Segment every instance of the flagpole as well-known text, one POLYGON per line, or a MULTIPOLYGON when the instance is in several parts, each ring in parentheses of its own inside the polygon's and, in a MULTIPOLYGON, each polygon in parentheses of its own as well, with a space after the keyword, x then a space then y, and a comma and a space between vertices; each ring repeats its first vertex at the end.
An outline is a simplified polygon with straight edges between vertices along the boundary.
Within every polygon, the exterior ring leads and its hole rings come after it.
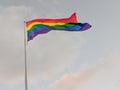
POLYGON ((25 71, 24 69, 25 73, 24 71, 25 77, 25 90, 28 90, 28 86, 27 75, 27 42, 26 33, 26 29, 25 20, 24 23, 24 55, 25 65, 24 63, 25 67, 24 65, 25 71))

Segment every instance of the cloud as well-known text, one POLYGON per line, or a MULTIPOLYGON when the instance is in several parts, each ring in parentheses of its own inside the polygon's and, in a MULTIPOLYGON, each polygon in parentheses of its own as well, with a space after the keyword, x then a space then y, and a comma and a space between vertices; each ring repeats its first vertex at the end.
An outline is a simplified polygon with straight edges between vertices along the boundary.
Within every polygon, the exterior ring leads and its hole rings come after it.
MULTIPOLYGON (((84 45, 85 41, 84 37, 78 33, 63 32, 55 31, 51 31, 49 34, 38 36, 32 41, 29 42, 28 47, 27 53, 28 55, 28 76, 30 80, 37 80, 34 78, 40 77, 41 75, 45 78, 50 78, 56 76, 56 74, 62 72, 65 68, 70 67, 70 66, 78 56, 81 48, 84 45)), ((26 17, 30 15, 34 17, 34 15, 31 15, 33 9, 31 7, 19 6, 11 6, 6 8, 2 7, 0 9, 1 9, 0 16, 1 31, 0 36, 1 34, 0 43, 1 41, 0 48, 1 48, 0 55, 0 82, 3 83, 13 83, 13 84, 24 79, 24 41, 23 36, 24 26, 23 22, 26 18, 26 17)))
POLYGON ((23 78, 24 69, 23 52, 23 32, 24 30, 23 25, 24 27, 23 21, 27 14, 30 13, 31 9, 30 7, 18 6, 13 6, 9 7, 1 7, 0 10, 1 10, 0 15, 0 22, 1 28, 0 33, 1 31, 0 36, 1 36, 0 41, 1 45, 0 43, 0 50, 1 48, 0 53, 0 82, 3 83, 7 82, 12 83, 14 83, 19 80, 21 81, 22 76, 23 78))
POLYGON ((21 6, 22 5, 27 6, 25 5, 29 6, 34 4, 37 0, 32 1, 34 0, 29 0, 29 3, 28 0, 11 0, 10 2, 6 0, 1 0, 1 1, 0 5, 4 7, 9 6, 21 6))
POLYGON ((98 68, 97 66, 96 72, 92 78, 87 82, 85 83, 83 87, 78 87, 78 88, 77 90, 81 89, 82 90, 90 90, 88 89, 95 90, 107 90, 105 89, 110 90, 119 90, 120 88, 118 84, 120 79, 120 65, 119 67, 120 59, 120 54, 114 54, 109 57, 110 58, 105 59, 105 61, 101 63, 99 63, 98 68))
POLYGON ((92 77, 95 72, 95 70, 94 69, 90 69, 88 70, 81 73, 76 74, 78 73, 74 74, 66 74, 62 76, 60 80, 58 80, 54 85, 56 86, 52 88, 54 88, 54 90, 62 90, 60 89, 67 90, 75 90, 77 86, 80 86, 84 83, 88 81, 86 80, 88 80, 92 77))
POLYGON ((105 89, 110 90, 119 90, 120 88, 120 82, 119 84, 120 78, 120 64, 119 66, 120 60, 120 54, 114 54, 110 56, 110 57, 103 60, 99 62, 98 63, 94 68, 88 67, 90 68, 79 73, 65 74, 63 76, 62 75, 60 79, 55 81, 49 88, 45 89, 42 90, 107 90, 105 89))
POLYGON ((84 38, 78 35, 81 33, 77 34, 78 33, 63 32, 57 31, 53 31, 49 33, 48 34, 39 36, 34 39, 37 43, 32 43, 32 41, 29 43, 28 48, 28 55, 29 65, 30 71, 29 72, 33 75, 32 73, 34 72, 34 74, 38 75, 42 75, 47 78, 48 77, 54 77, 54 75, 61 72, 66 68, 70 67, 74 62, 77 58, 79 55, 80 50, 83 45, 85 42, 84 38), (76 43, 77 39, 79 42, 76 43), (39 74, 35 74, 38 73, 39 71, 39 74))

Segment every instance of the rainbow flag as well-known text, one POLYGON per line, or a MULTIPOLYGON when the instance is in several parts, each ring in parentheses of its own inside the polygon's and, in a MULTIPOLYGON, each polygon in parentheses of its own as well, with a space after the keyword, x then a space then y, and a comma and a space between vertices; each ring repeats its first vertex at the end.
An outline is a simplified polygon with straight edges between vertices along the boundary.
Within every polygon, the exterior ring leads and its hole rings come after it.
POLYGON ((28 36, 27 40, 29 41, 33 39, 33 38, 39 34, 43 34, 47 33, 52 30, 56 30, 67 31, 83 31, 88 29, 92 26, 90 24, 86 23, 78 23, 77 19, 76 18, 76 13, 74 13, 70 16, 72 17, 60 19, 36 19, 29 21, 26 22, 27 38, 28 36))

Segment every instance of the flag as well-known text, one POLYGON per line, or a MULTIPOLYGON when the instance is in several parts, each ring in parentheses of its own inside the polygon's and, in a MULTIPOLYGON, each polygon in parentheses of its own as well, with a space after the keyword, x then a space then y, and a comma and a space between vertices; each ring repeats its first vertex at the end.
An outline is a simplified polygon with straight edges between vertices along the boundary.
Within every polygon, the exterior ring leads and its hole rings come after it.
POLYGON ((78 23, 77 19, 76 18, 76 13, 73 13, 69 18, 57 19, 36 19, 28 21, 26 23, 27 37, 27 41, 29 41, 33 39, 33 38, 39 34, 43 34, 47 33, 52 30, 56 30, 67 31, 83 31, 88 29, 92 26, 90 24, 86 23, 78 23))

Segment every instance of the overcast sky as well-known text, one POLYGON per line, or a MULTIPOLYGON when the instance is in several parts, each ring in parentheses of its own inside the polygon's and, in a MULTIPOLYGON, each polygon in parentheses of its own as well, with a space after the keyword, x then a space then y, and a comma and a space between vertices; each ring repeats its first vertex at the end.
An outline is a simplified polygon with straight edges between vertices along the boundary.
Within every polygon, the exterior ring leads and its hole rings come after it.
POLYGON ((28 76, 28 89, 31 90, 120 90, 120 30, 120 0, 0 0, 0 28, 1 26, 0 33, 0 90, 24 90, 24 21, 39 18, 62 18, 69 17, 72 13, 76 12, 77 14, 78 21, 83 23, 86 22, 90 23, 92 26, 92 28, 86 31, 82 32, 70 32, 52 31, 48 33, 43 35, 39 35, 29 42, 27 46, 27 54, 28 76))

